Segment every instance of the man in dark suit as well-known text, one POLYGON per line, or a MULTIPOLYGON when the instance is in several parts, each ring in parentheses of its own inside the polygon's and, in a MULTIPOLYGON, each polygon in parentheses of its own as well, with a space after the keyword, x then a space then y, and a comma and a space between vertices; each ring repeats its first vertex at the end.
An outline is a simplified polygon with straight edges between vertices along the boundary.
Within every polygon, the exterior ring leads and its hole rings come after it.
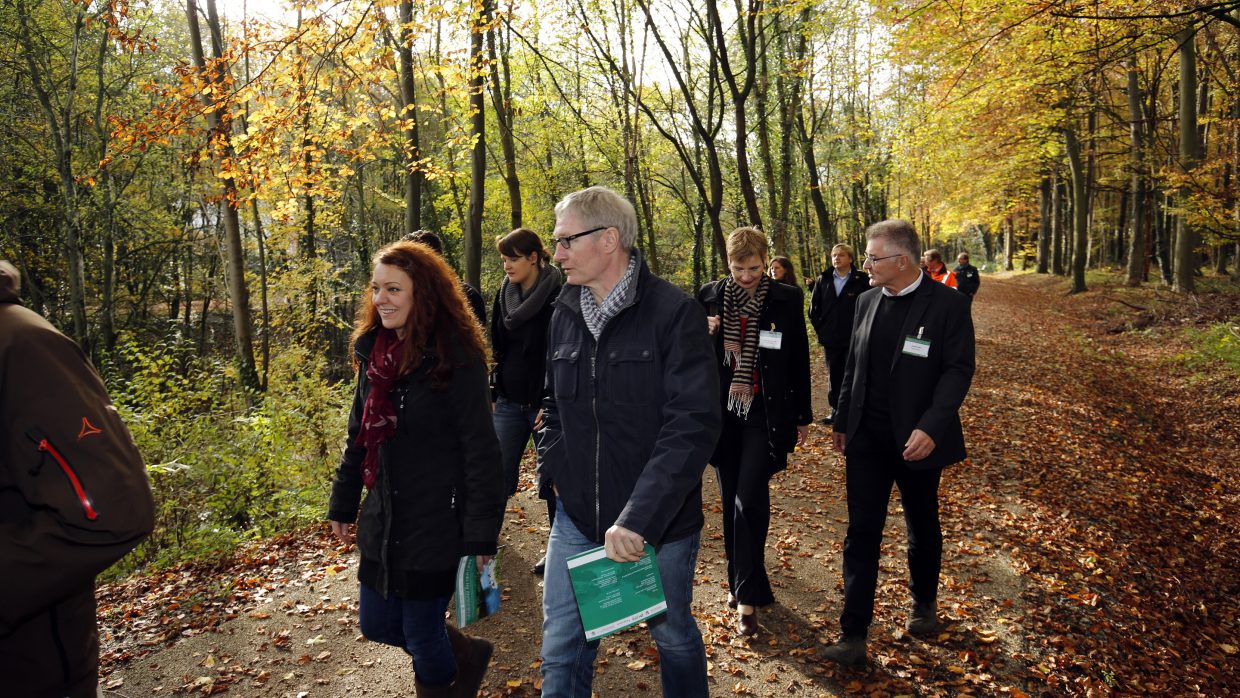
POLYGON ((832 267, 822 272, 812 290, 809 318, 817 336, 819 344, 823 346, 829 377, 828 403, 831 409, 822 420, 822 424, 831 424, 838 404, 838 396, 843 377, 853 325, 854 314, 857 297, 869 288, 869 277, 855 268, 853 249, 847 244, 836 244, 831 251, 832 267))
POLYGON ((843 664, 857 664, 866 659, 866 636, 872 619, 883 527, 893 482, 899 489, 908 534, 909 585, 913 606, 906 627, 911 634, 926 635, 939 630, 936 601, 942 549, 938 509, 938 489, 942 468, 965 459, 965 445, 958 411, 970 387, 975 365, 974 332, 966 296, 928 278, 919 267, 920 241, 907 221, 889 220, 872 225, 866 232, 866 255, 863 267, 869 271, 872 289, 860 296, 834 429, 834 446, 846 456, 846 480, 849 523, 843 552, 844 609, 841 615, 842 639, 825 650, 824 657, 843 664))
POLYGON ((980 287, 980 274, 978 269, 970 263, 968 252, 961 252, 957 257, 958 264, 954 271, 957 281, 957 290, 966 295, 971 302, 980 287))

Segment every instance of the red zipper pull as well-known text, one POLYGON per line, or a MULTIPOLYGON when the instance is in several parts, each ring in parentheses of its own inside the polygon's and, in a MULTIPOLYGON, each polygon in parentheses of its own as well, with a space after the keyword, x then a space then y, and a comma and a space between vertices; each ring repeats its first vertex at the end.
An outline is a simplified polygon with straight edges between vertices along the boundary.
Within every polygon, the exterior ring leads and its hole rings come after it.
POLYGON ((49 453, 57 462, 69 480, 72 486, 87 519, 94 522, 98 515, 89 497, 76 474, 64 458, 47 439, 43 437, 38 444, 38 450, 49 453))

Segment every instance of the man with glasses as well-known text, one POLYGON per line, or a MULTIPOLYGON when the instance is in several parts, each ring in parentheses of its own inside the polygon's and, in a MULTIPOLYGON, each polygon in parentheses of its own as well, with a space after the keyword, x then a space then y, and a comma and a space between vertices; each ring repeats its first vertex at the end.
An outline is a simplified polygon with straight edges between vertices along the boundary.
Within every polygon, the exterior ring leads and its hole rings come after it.
POLYGON ((568 557, 603 545, 609 558, 622 563, 640 560, 647 542, 654 546, 668 611, 648 622, 658 648, 663 695, 688 698, 708 696, 705 652, 702 636, 691 613, 694 568, 703 524, 701 478, 721 428, 718 376, 704 312, 696 301, 671 284, 651 274, 634 244, 638 227, 634 208, 626 199, 604 187, 593 187, 567 195, 557 206, 552 246, 566 277, 549 326, 543 429, 539 433, 540 479, 554 484, 558 505, 547 549, 543 599, 542 696, 590 698, 598 641, 587 642, 567 568, 568 557))
POLYGON ((928 278, 919 267, 920 243, 911 223, 890 219, 873 225, 866 232, 866 255, 862 266, 869 274, 872 288, 860 296, 834 427, 834 446, 846 456, 846 485, 849 522, 843 553, 844 606, 841 618, 842 640, 824 650, 824 657, 842 664, 858 664, 866 659, 866 636, 872 619, 881 541, 892 484, 899 488, 908 536, 909 587, 912 599, 906 629, 913 635, 930 635, 939 629, 936 600, 942 548, 937 495, 942 468, 966 458, 959 409, 970 387, 975 363, 974 332, 966 297, 928 278))

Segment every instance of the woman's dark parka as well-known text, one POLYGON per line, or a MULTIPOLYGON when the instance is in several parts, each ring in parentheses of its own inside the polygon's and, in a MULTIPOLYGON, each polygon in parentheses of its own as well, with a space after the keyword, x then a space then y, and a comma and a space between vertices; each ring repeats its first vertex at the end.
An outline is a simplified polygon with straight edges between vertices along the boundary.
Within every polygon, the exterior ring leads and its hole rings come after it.
MULTIPOLYGON (((759 348, 757 367, 760 383, 760 392, 767 419, 768 442, 774 473, 786 468, 787 454, 795 449, 798 426, 812 423, 808 340, 802 307, 803 295, 797 288, 777 282, 771 282, 760 315, 759 326, 762 331, 774 330, 782 334, 780 349, 759 348)), ((724 279, 707 284, 699 291, 698 298, 708 316, 722 315, 724 279)), ((713 336, 722 400, 726 399, 733 372, 724 365, 723 333, 721 329, 713 336)))
POLYGON ((408 597, 416 572, 440 571, 455 568, 462 554, 494 555, 505 506, 499 447, 492 423, 486 365, 482 356, 470 356, 463 350, 451 359, 455 366, 447 385, 440 391, 432 390, 430 373, 440 358, 428 350, 417 369, 397 380, 390 396, 397 413, 396 433, 380 446, 380 467, 375 485, 358 509, 363 485, 359 467, 366 450, 356 443, 369 384, 365 369, 376 338, 374 331, 358 340, 356 352, 360 365, 344 455, 336 471, 327 519, 358 524, 357 541, 363 559, 358 579, 385 596, 408 597))

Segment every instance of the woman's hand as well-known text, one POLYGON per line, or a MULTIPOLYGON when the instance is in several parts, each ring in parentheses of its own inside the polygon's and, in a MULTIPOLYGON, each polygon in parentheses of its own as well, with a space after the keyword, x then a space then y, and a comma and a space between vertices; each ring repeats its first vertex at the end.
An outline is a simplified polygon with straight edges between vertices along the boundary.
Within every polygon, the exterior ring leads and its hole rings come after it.
POLYGON ((800 446, 804 444, 808 436, 809 429, 809 425, 798 425, 797 430, 796 445, 800 446))
POLYGON ((331 531, 338 540, 347 545, 352 544, 355 538, 352 530, 354 525, 336 521, 330 521, 331 531))
POLYGON ((719 329, 721 321, 721 317, 717 315, 707 317, 707 324, 708 334, 713 336, 719 329))
POLYGON ((495 555, 475 555, 477 571, 481 576, 484 566, 494 559, 495 555))

